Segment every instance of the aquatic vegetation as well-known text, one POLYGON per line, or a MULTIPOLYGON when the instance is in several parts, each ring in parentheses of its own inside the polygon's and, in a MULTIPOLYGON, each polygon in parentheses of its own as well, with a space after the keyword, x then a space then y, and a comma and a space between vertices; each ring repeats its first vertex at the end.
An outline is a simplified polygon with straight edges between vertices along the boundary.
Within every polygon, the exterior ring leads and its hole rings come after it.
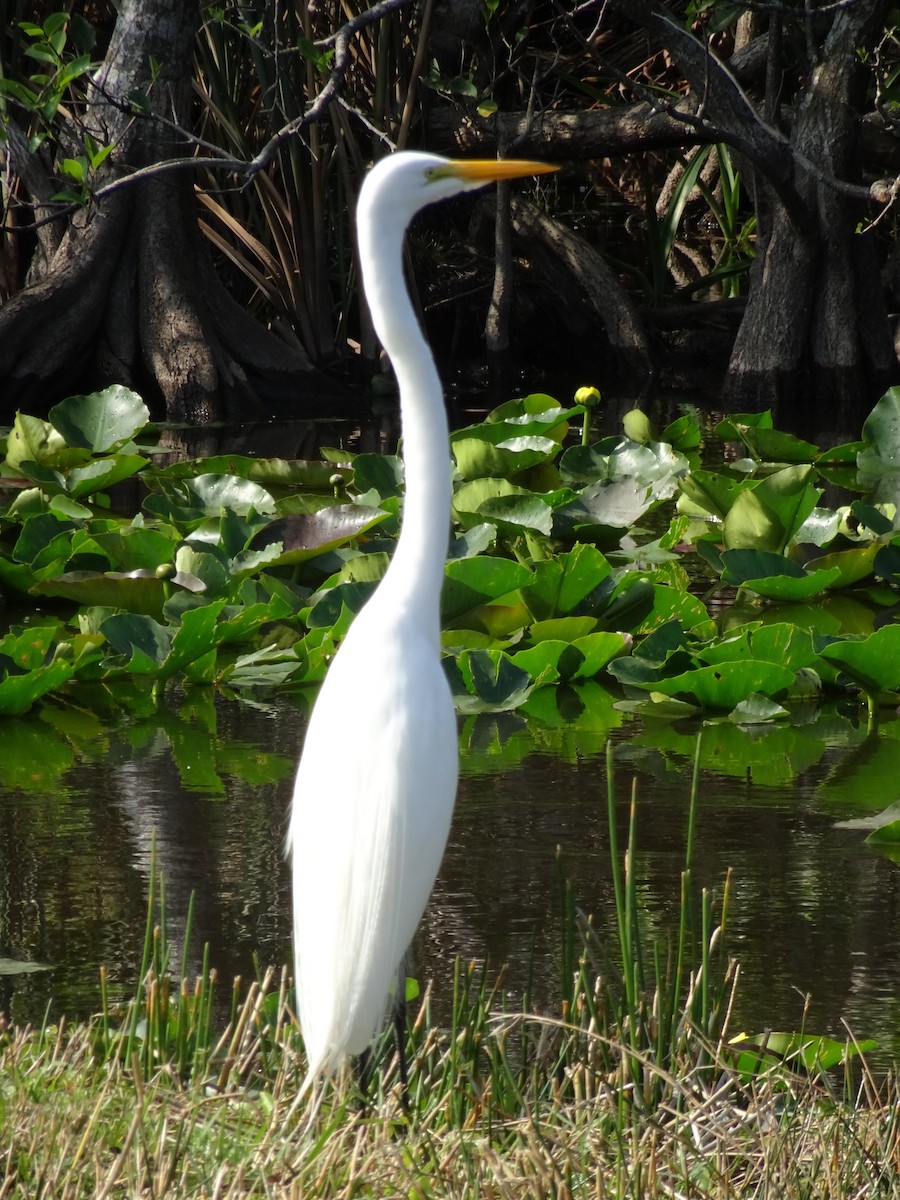
MULTIPOLYGON (((900 652, 891 622, 900 586, 897 463, 900 459, 900 389, 880 399, 856 443, 826 451, 773 428, 770 414, 731 415, 712 434, 747 454, 714 471, 699 464, 701 426, 690 410, 659 434, 639 410, 625 416, 625 433, 583 444, 584 404, 564 406, 542 393, 505 403, 479 423, 453 433, 455 534, 449 549, 442 611, 447 669, 460 712, 496 711, 530 704, 544 690, 595 680, 616 702, 667 719, 720 714, 754 722, 778 720, 797 703, 828 695, 861 698, 873 727, 881 704, 900 700, 900 652), (824 483, 837 480, 859 497, 838 510, 822 505, 824 483)), ((399 525, 403 463, 396 457, 326 449, 318 463, 233 455, 160 466, 146 408, 135 393, 115 387, 60 403, 44 421, 20 414, 7 437, 0 475, 0 591, 17 616, 0 640, 0 713, 20 715, 49 695, 60 701, 85 684, 133 697, 135 683, 153 695, 171 679, 236 695, 255 688, 317 686, 337 643, 386 568, 399 525), (142 486, 140 505, 122 513, 116 486, 136 477, 142 486)))

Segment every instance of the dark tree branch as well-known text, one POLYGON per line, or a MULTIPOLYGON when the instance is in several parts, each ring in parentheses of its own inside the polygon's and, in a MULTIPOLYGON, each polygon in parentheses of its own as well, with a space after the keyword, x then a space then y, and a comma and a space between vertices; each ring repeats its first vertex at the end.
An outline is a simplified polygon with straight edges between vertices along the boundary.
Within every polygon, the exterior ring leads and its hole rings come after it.
MULTIPOLYGON (((169 158, 122 174, 91 191, 91 200, 98 201, 133 184, 173 172, 188 170, 213 169, 231 172, 241 177, 241 186, 247 186, 271 161, 281 145, 324 117, 332 103, 339 99, 350 60, 350 48, 353 37, 361 30, 409 4, 412 0, 380 0, 377 4, 348 21, 338 31, 315 44, 322 49, 334 47, 334 61, 328 80, 320 93, 302 115, 278 130, 251 160, 242 160, 223 154, 219 148, 198 138, 174 121, 159 114, 146 114, 146 119, 183 138, 188 146, 207 150, 207 156, 169 158)), ((39 186, 33 171, 29 172, 27 148, 24 157, 15 155, 15 166, 36 202, 29 205, 33 210, 52 206, 49 196, 56 186, 39 186)), ((29 223, 0 227, 5 231, 37 230, 49 224, 68 218, 84 206, 73 202, 54 205, 52 212, 29 223)), ((144 115, 136 111, 133 105, 119 100, 94 80, 93 86, 110 107, 139 119, 144 115)), ((383 132, 372 130, 382 137, 383 132)))
POLYGON ((387 15, 409 4, 411 0, 380 0, 370 8, 351 19, 334 34, 315 44, 323 48, 334 47, 334 61, 328 80, 322 90, 304 114, 277 131, 245 167, 244 174, 247 182, 268 165, 282 143, 321 119, 341 92, 343 81, 350 63, 350 46, 353 36, 367 26, 377 22, 387 15))

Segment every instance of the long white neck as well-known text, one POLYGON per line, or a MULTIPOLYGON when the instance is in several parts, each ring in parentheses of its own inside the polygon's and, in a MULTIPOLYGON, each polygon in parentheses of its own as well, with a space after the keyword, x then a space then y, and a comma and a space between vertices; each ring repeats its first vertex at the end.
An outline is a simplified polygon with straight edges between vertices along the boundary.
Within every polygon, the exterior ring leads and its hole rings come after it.
POLYGON ((392 600, 420 619, 429 636, 439 645, 439 604, 448 540, 451 492, 447 422, 440 381, 430 349, 421 332, 403 279, 402 264, 403 244, 407 220, 402 213, 381 211, 375 205, 365 214, 360 214, 358 233, 364 285, 376 331, 392 364, 399 385, 405 473, 405 497, 402 529, 391 565, 382 585, 392 600))

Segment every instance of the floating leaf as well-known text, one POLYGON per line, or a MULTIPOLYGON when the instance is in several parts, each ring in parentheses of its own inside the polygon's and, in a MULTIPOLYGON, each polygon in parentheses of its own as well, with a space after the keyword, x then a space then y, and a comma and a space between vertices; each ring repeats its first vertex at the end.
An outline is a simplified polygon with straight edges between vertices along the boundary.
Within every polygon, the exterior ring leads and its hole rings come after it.
POLYGON ((503 651, 471 650, 462 653, 457 662, 445 660, 444 665, 454 693, 454 700, 458 711, 465 713, 508 710, 518 707, 530 694, 532 686, 528 673, 513 665, 508 656, 503 651))
POLYGON ((471 436, 453 439, 452 448, 460 477, 466 481, 488 476, 505 476, 518 473, 554 457, 560 450, 559 444, 550 438, 532 435, 524 437, 520 435, 495 443, 482 436, 471 436))
POLYGON ((21 715, 28 711, 39 697, 59 688, 72 677, 73 671, 71 663, 61 658, 56 658, 45 665, 37 667, 19 675, 9 675, 0 681, 0 714, 6 717, 21 715))
POLYGON ((522 596, 534 620, 543 620, 552 616, 583 612, 589 615, 600 611, 608 605, 613 586, 612 568, 597 547, 586 544, 577 544, 572 550, 535 564, 532 578, 522 589, 522 596), (607 586, 598 591, 607 580, 607 586))
POLYGON ((628 478, 612 483, 597 483, 586 488, 577 499, 555 511, 553 515, 553 534, 562 537, 577 535, 583 537, 589 533, 608 534, 610 540, 616 541, 627 528, 633 524, 651 507, 653 500, 649 488, 628 478))
POLYGON ((874 694, 883 690, 890 691, 900 690, 900 625, 884 625, 862 640, 842 640, 816 646, 820 656, 838 667, 852 678, 867 693, 874 694))
POLYGON ((157 578, 154 572, 140 571, 127 573, 107 572, 74 571, 53 576, 33 585, 31 591, 36 594, 68 599, 82 605, 101 606, 161 617, 167 594, 177 577, 170 583, 157 578))
POLYGON ((445 577, 441 600, 442 622, 446 624, 458 624, 466 616, 492 601, 497 600, 514 592, 530 581, 532 576, 528 568, 510 560, 492 557, 475 557, 477 558, 453 560, 445 565, 445 577))
POLYGON ((101 623, 100 630, 116 652, 126 658, 130 670, 139 675, 156 675, 171 651, 174 636, 173 631, 148 616, 134 613, 112 615, 101 623))
POLYGON ((787 691, 793 682, 793 672, 776 664, 753 660, 729 662, 701 668, 670 678, 658 680, 654 689, 665 695, 679 698, 693 697, 702 708, 730 712, 740 703, 755 693, 772 698, 787 691))
POLYGON ((783 1033, 768 1032, 756 1035, 739 1034, 729 1040, 728 1049, 736 1055, 735 1070, 748 1080, 767 1071, 783 1072, 785 1066, 795 1070, 801 1069, 810 1074, 817 1074, 845 1064, 861 1054, 868 1053, 878 1047, 874 1040, 849 1040, 842 1042, 822 1036, 803 1033, 783 1033))
POLYGON ((839 582, 841 572, 838 566, 808 571, 782 555, 758 549, 726 550, 721 556, 723 582, 749 589, 766 598, 781 601, 804 601, 820 593, 839 582))
POLYGON ((837 551, 807 561, 807 570, 810 574, 823 571, 836 571, 837 575, 829 587, 845 588, 853 586, 872 575, 879 550, 878 542, 837 551))
MULTIPOLYGON (((17 412, 12 429, 7 439, 6 456, 4 467, 5 473, 10 474, 21 470, 22 463, 28 461, 53 465, 61 465, 62 458, 67 450, 67 444, 64 437, 48 422, 17 412)), ((83 460, 85 456, 77 453, 71 456, 75 461, 83 460)))
POLYGON ((808 482, 812 467, 789 467, 775 473, 737 496, 724 520, 723 529, 724 540, 727 548, 756 548, 777 552, 783 550, 790 542, 814 508, 821 493, 808 482))
POLYGON ((336 474, 346 481, 353 473, 347 468, 340 468, 329 462, 274 458, 260 458, 238 455, 223 454, 204 459, 174 463, 156 472, 159 477, 180 479, 208 473, 238 476, 253 481, 266 488, 290 488, 329 489, 333 487, 332 478, 336 474))
POLYGON ((70 397, 53 407, 49 414, 50 422, 70 446, 80 447, 101 454, 132 439, 149 421, 149 411, 139 395, 123 385, 113 385, 97 393, 70 397))
POLYGON ((148 460, 138 455, 118 454, 114 456, 94 460, 82 466, 74 467, 67 471, 59 471, 41 464, 24 462, 21 466, 22 473, 51 495, 61 492, 72 497, 79 498, 105 490, 143 470, 147 466, 148 460))
POLYGON ((862 439, 868 446, 858 457, 858 465, 862 471, 879 474, 900 471, 900 386, 889 389, 878 401, 862 426, 862 439))

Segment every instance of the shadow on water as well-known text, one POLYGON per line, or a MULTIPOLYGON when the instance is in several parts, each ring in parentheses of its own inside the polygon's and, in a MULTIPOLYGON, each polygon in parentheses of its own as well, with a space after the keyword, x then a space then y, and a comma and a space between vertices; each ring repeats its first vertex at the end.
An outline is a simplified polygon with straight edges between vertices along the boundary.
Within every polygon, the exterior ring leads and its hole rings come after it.
MULTIPOLYGON (((132 995, 142 947, 152 847, 165 882, 168 925, 177 963, 190 894, 196 893, 193 969, 205 941, 226 992, 233 976, 288 963, 290 950, 289 872, 281 854, 295 760, 304 722, 304 702, 284 697, 270 704, 215 702, 193 693, 148 719, 102 725, 95 716, 46 707, 41 716, 0 726, 0 1009, 20 1023, 57 1015, 86 1016, 99 1006, 99 967, 106 965, 114 998, 132 995), (45 964, 50 971, 17 971, 26 962, 45 964)), ((811 724, 770 728, 758 739, 726 722, 705 729, 694 875, 697 885, 720 889, 728 867, 734 868, 729 947, 742 965, 735 1029, 800 1028, 808 993, 807 1029, 877 1038, 885 1058, 897 1053, 900 962, 895 936, 900 899, 898 867, 864 846, 864 831, 840 822, 865 821, 894 800, 900 771, 900 721, 868 740, 855 715, 822 714, 811 724)), ((676 727, 648 728, 608 708, 605 720, 529 721, 511 714, 468 719, 462 724, 463 772, 451 842, 417 945, 420 976, 435 979, 435 997, 450 996, 454 956, 506 963, 512 1004, 533 972, 535 1001, 551 1005, 558 992, 558 846, 578 902, 614 940, 603 746, 608 731, 616 743, 620 838, 624 846, 632 779, 637 781, 639 897, 649 933, 663 937, 675 929, 686 837, 694 732, 676 727)))

